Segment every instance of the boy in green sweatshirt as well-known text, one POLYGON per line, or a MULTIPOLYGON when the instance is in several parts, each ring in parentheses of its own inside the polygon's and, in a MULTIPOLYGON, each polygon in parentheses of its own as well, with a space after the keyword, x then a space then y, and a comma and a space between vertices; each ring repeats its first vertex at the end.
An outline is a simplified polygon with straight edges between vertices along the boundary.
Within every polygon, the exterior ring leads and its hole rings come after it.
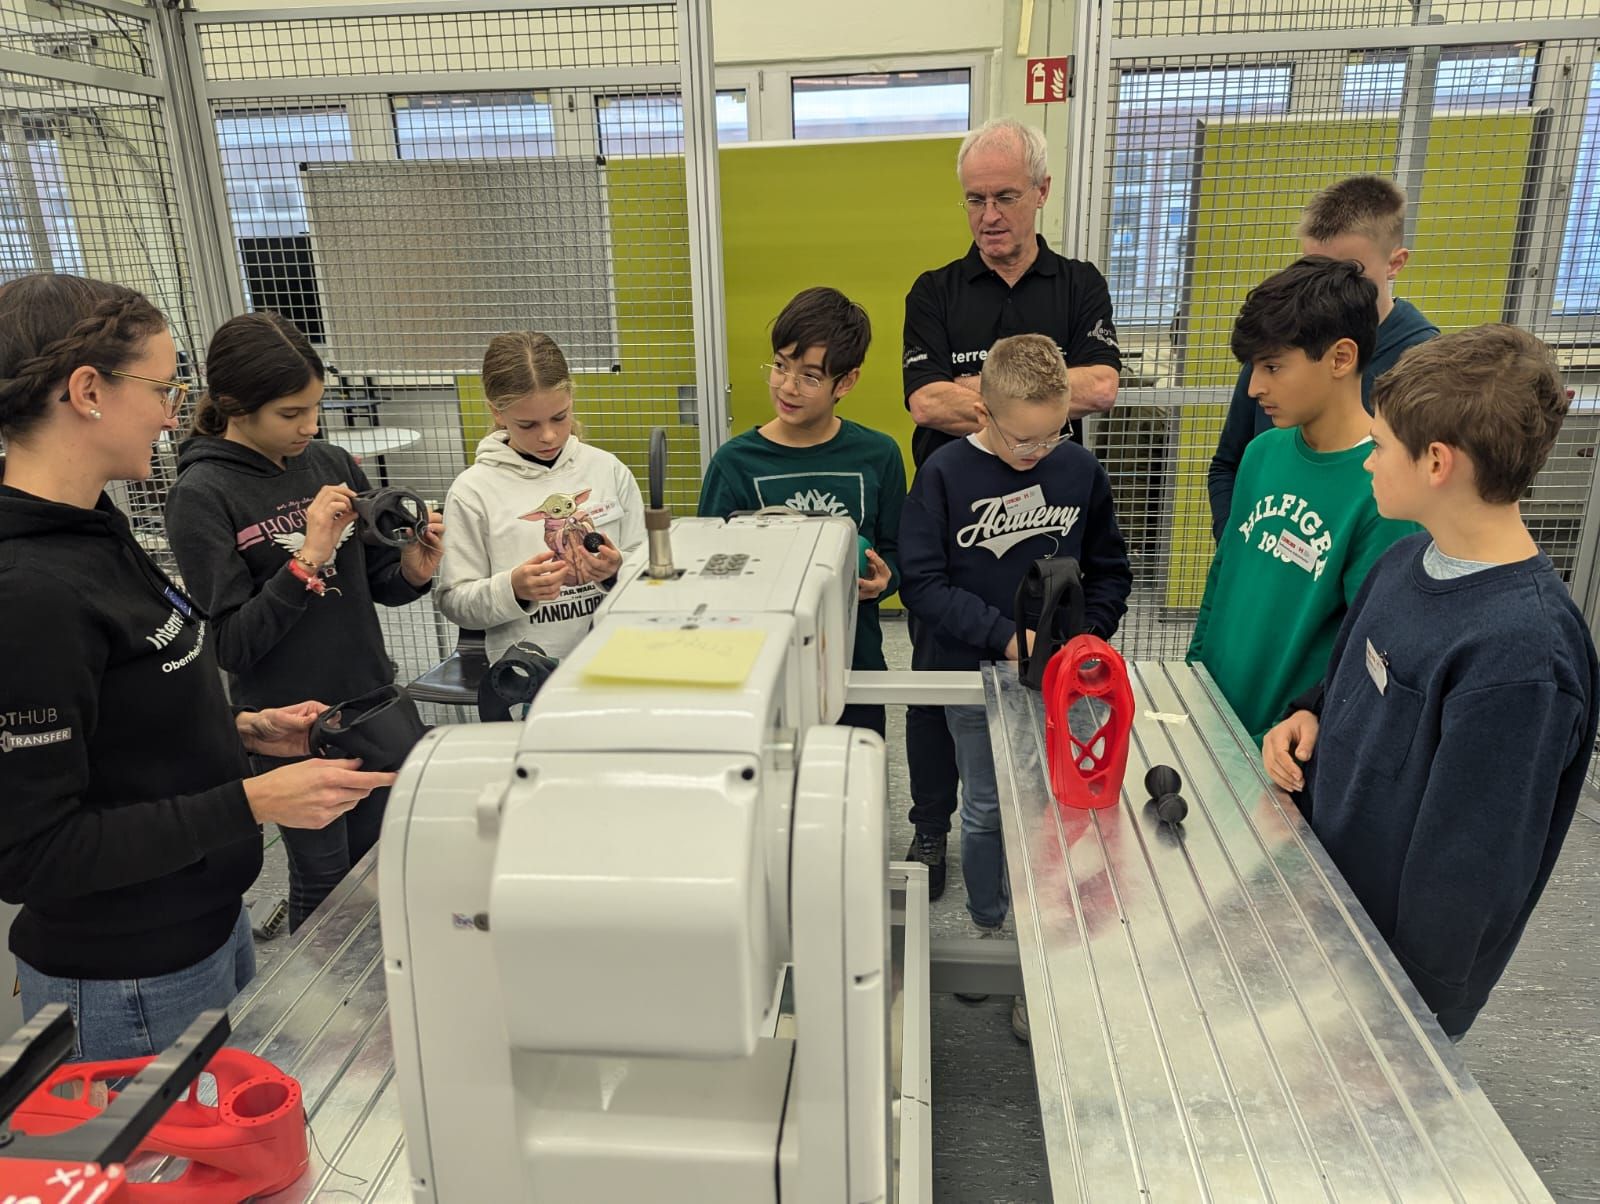
POLYGON ((1377 290, 1357 263, 1310 255, 1264 281, 1248 295, 1233 329, 1231 350, 1250 371, 1249 391, 1275 427, 1251 442, 1243 455, 1227 521, 1213 559, 1187 659, 1205 666, 1257 745, 1293 699, 1322 678, 1338 628, 1374 561, 1396 540, 1417 530, 1414 524, 1384 519, 1377 510, 1363 464, 1370 450, 1372 420, 1362 404, 1362 370, 1375 347, 1378 323, 1377 290))
MULTIPOLYGON (((872 333, 866 311, 834 288, 818 287, 802 291, 789 302, 772 326, 773 363, 764 366, 775 415, 769 422, 733 438, 715 453, 704 477, 697 513, 723 519, 737 512, 782 505, 800 511, 822 511, 851 518, 868 546, 865 555, 871 570, 858 580, 858 613, 852 669, 886 669, 878 611, 880 601, 898 588, 897 536, 907 487, 901 450, 891 437, 838 417, 834 407, 857 383, 872 333)), ((883 706, 847 706, 839 722, 885 734, 886 720, 883 706)))

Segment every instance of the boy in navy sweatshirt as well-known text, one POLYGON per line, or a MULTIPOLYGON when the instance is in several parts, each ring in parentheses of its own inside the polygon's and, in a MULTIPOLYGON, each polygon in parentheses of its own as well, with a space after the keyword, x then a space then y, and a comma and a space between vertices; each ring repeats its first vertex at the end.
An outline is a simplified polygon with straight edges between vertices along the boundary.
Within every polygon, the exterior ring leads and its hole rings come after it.
POLYGON ((1337 638, 1326 683, 1265 738, 1264 762, 1275 783, 1294 793, 1312 783, 1305 816, 1448 1036, 1464 1036, 1507 964, 1556 861, 1579 797, 1595 739, 1600 670, 1585 621, 1521 518, 1519 502, 1551 450, 1569 403, 1552 356, 1542 343, 1514 326, 1490 325, 1444 336, 1407 352, 1374 389, 1373 449, 1367 461, 1377 505, 1385 516, 1419 522, 1427 532, 1398 542, 1372 569, 1337 638))
MULTIPOLYGON (((1109 639, 1125 612, 1132 578, 1105 471, 1091 452, 1060 437, 1069 409, 1068 369, 1054 340, 1042 335, 1018 335, 995 342, 981 372, 980 431, 938 449, 919 470, 903 510, 899 541, 902 601, 928 632, 913 650, 914 670, 974 670, 984 661, 1018 658, 1019 641, 1034 634, 1017 630, 1013 615, 1016 590, 1034 561, 1049 557, 1075 557, 1083 574, 1088 630, 1109 639)), ((961 857, 971 919, 985 937, 1000 931, 1009 903, 999 821, 997 789, 984 707, 950 706, 944 710, 954 741, 961 784, 961 857)), ((1025 1040, 1026 1019, 1019 998, 1012 1025, 1025 1040)))

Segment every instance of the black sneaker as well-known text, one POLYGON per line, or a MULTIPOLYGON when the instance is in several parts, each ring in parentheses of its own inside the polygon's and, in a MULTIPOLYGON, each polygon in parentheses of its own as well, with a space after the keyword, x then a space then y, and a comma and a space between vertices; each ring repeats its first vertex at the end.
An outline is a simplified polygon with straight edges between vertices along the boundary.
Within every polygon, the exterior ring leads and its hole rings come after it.
POLYGON ((253 935, 257 940, 269 941, 279 936, 288 921, 288 900, 280 899, 271 908, 264 920, 252 926, 253 935))
POLYGON ((923 864, 928 868, 929 900, 933 901, 941 898, 946 886, 946 847, 947 837, 943 834, 932 834, 916 831, 906 856, 906 860, 923 864))

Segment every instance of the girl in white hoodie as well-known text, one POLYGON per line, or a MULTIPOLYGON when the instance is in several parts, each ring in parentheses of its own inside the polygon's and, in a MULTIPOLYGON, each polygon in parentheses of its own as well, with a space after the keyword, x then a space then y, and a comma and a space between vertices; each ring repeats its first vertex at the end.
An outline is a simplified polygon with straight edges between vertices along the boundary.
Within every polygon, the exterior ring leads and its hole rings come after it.
POLYGON ((592 616, 621 565, 623 554, 644 543, 643 499, 632 473, 613 455, 580 441, 574 429, 572 382, 565 357, 552 338, 534 331, 496 335, 485 353, 481 380, 498 427, 479 443, 475 461, 452 485, 445 507, 445 548, 436 584, 436 605, 450 621, 465 629, 483 629, 491 663, 515 642, 533 641, 554 657, 565 657, 590 628, 592 616))

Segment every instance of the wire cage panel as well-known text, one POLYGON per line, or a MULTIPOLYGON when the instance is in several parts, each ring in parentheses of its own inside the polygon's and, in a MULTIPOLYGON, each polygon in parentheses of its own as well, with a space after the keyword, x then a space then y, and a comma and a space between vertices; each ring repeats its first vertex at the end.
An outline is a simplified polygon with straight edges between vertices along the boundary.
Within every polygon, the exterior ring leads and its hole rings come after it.
MULTIPOLYGON (((1260 51, 1205 54, 1207 38, 1196 36, 1185 55, 1112 59, 1095 185, 1103 199, 1093 245, 1109 280, 1127 367, 1117 408, 1097 424, 1095 441, 1127 523, 1137 585, 1122 644, 1132 656, 1176 656, 1186 647, 1214 547, 1206 477, 1239 369, 1228 348, 1233 319, 1250 288, 1302 252, 1297 232, 1303 206, 1316 191, 1348 175, 1371 173, 1396 179, 1410 195, 1403 241, 1410 253, 1392 288, 1446 331, 1498 320, 1525 325, 1553 344, 1579 394, 1567 426, 1524 507, 1530 527, 1570 584, 1596 530, 1583 519, 1593 489, 1596 441, 1590 363, 1599 367, 1600 291, 1589 287, 1600 253, 1591 218, 1600 115, 1589 80, 1596 49, 1593 39, 1365 51, 1273 49, 1267 35, 1260 51)), ((1115 5, 1114 21, 1144 21, 1157 5, 1115 5)))
MULTIPOLYGON (((693 509, 701 473, 693 257, 678 5, 659 3, 436 15, 377 10, 362 18, 261 20, 197 15, 194 22, 235 262, 251 308, 276 310, 302 326, 329 366, 323 436, 357 453, 369 477, 405 485, 440 503, 495 423, 478 374, 488 339, 506 330, 535 329, 551 335, 567 355, 584 439, 618 456, 644 481, 651 429, 665 426, 669 435, 668 499, 681 510, 693 509), (518 72, 539 82, 518 87, 518 72)), ((381 615, 401 680, 413 678, 451 649, 457 634, 425 602, 381 615)))

